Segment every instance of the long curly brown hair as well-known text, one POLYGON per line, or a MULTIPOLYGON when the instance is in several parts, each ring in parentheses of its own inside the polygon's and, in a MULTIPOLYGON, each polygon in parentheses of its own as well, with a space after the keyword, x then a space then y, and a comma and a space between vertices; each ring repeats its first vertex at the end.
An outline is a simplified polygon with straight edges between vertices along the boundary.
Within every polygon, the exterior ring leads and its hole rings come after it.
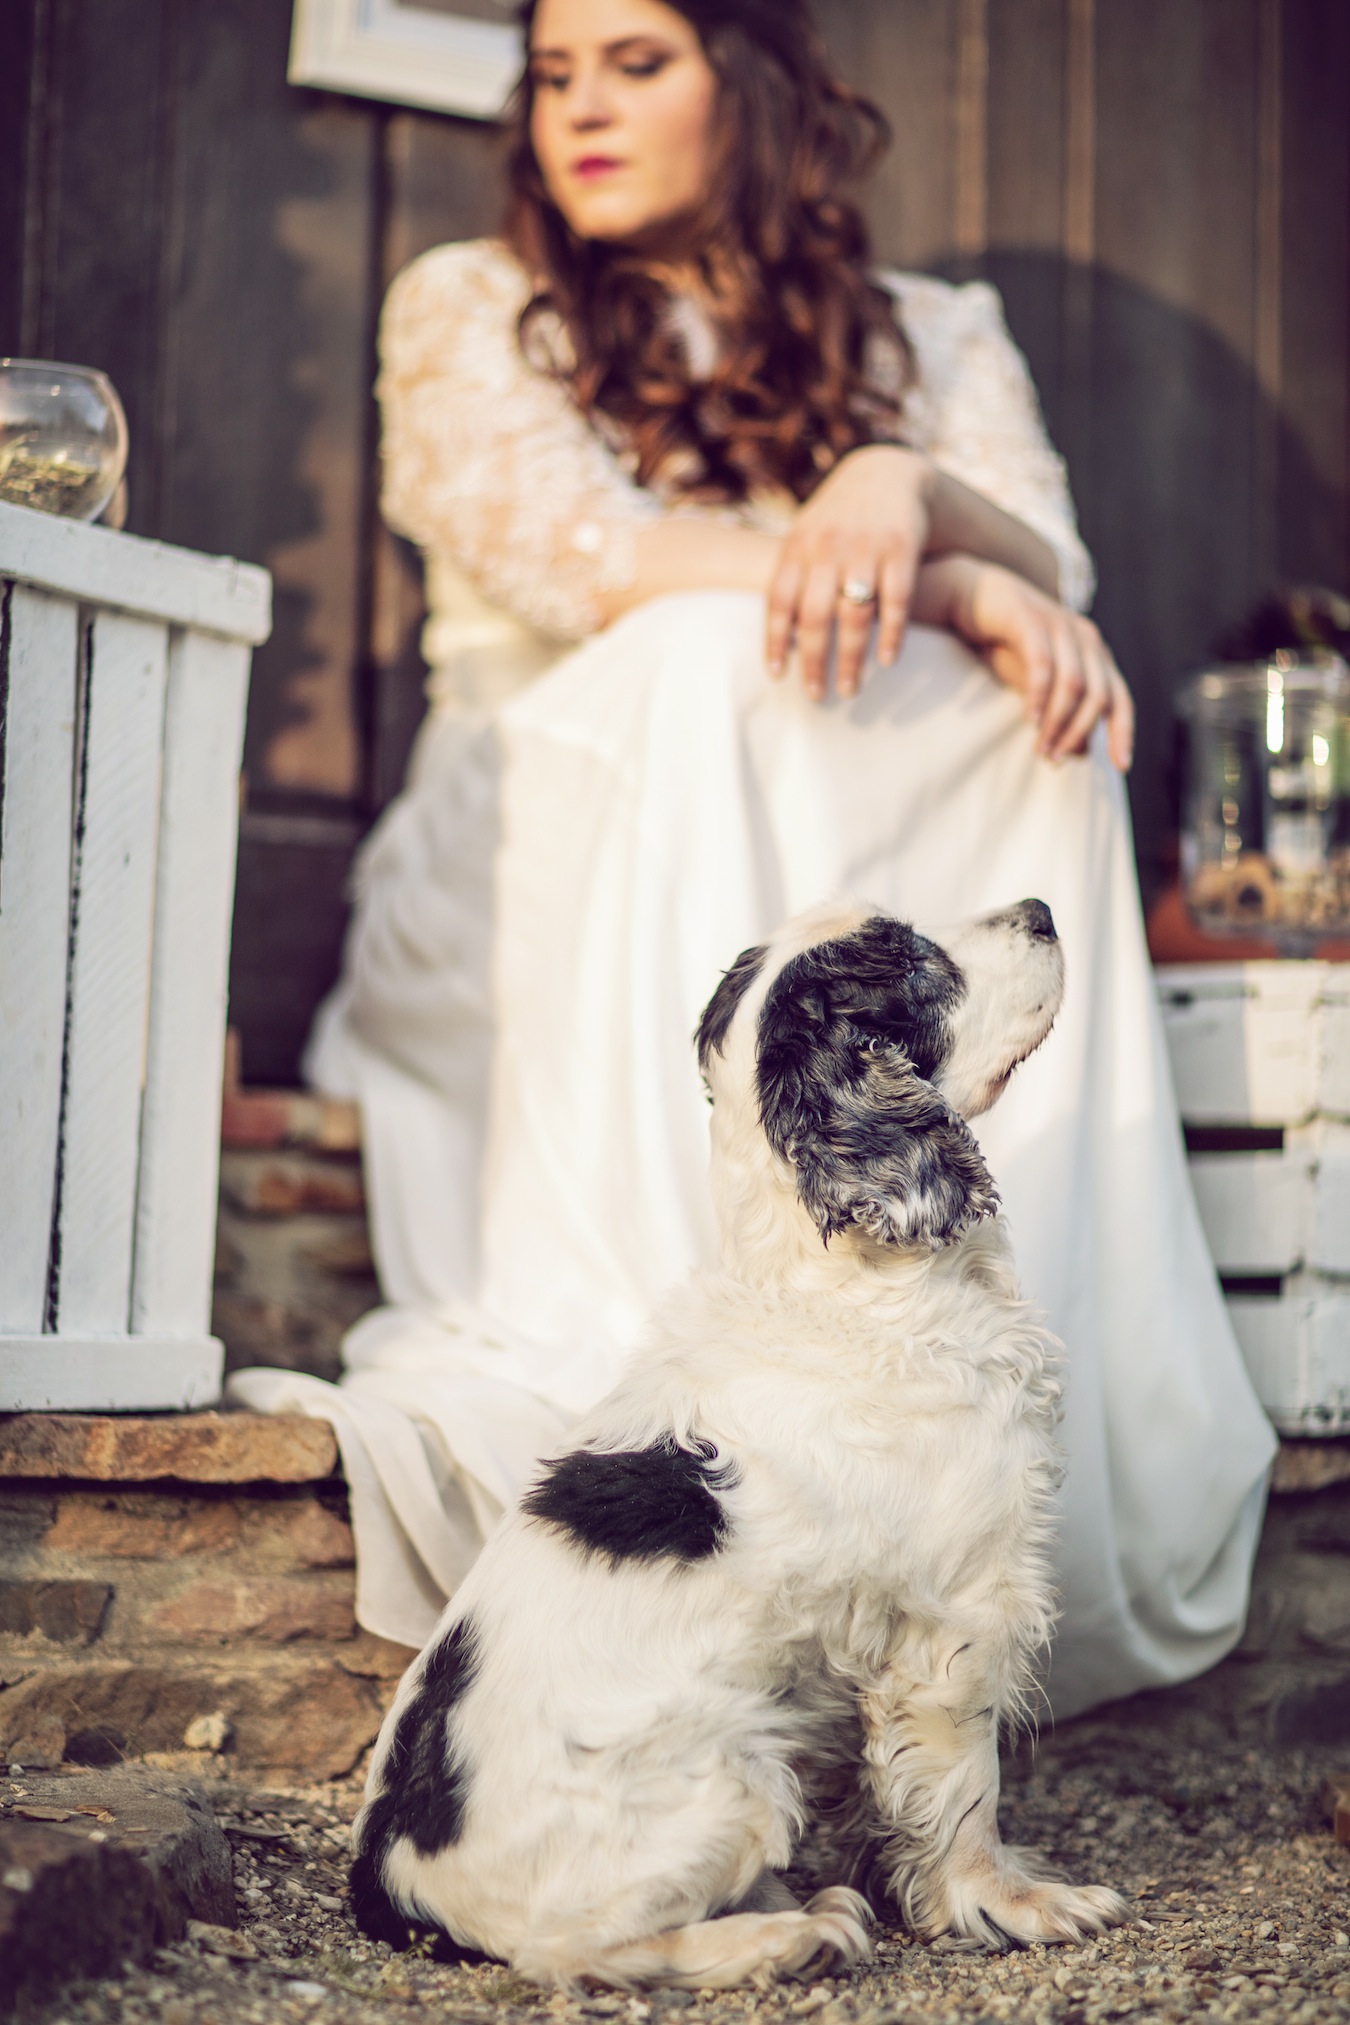
MULTIPOLYGON (((576 236, 549 196, 530 140, 533 88, 528 66, 513 102, 506 240, 536 284, 519 325, 530 358, 553 358, 582 411, 634 457, 636 477, 694 497, 738 501, 767 488, 806 498, 840 457, 863 444, 902 437, 900 407, 913 365, 889 295, 868 277, 868 236, 861 214, 844 193, 886 147, 890 131, 881 110, 832 76, 806 0, 667 0, 694 26, 718 82, 715 174, 695 236, 702 282, 715 304, 719 351, 710 379, 697 379, 661 276, 633 250, 576 236)), ((519 11, 528 38, 538 0, 526 0, 519 11)))

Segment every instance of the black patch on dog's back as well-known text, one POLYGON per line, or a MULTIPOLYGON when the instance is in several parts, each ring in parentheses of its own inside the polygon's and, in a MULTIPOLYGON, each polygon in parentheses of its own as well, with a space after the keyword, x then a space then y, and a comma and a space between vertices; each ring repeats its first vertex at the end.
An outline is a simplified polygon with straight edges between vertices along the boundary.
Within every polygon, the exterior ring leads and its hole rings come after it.
POLYGON ((525 1512, 560 1528, 581 1548, 607 1555, 615 1562, 626 1559, 650 1560, 668 1556, 688 1563, 712 1555, 725 1543, 729 1521, 716 1491, 727 1482, 726 1473, 712 1468, 717 1451, 702 1443, 689 1450, 667 1437, 642 1450, 615 1452, 579 1449, 548 1465, 545 1474, 521 1502, 525 1512))
POLYGON ((706 1073, 709 1055, 722 1052, 731 1023, 744 995, 760 972, 767 949, 761 945, 745 949, 725 973, 704 1010, 695 1035, 697 1058, 701 1070, 706 1073))
POLYGON ((362 1822, 360 1849, 351 1867, 350 1886, 358 1926, 373 1938, 403 1949, 416 1937, 421 1923, 396 1905, 383 1883, 384 1861, 392 1842, 406 1837, 421 1856, 433 1856, 457 1841, 462 1833, 466 1798, 466 1772, 449 1745, 448 1720, 471 1686, 477 1669, 476 1639, 471 1620, 462 1619, 427 1656, 419 1684, 400 1716, 383 1770, 384 1790, 371 1804, 362 1822))

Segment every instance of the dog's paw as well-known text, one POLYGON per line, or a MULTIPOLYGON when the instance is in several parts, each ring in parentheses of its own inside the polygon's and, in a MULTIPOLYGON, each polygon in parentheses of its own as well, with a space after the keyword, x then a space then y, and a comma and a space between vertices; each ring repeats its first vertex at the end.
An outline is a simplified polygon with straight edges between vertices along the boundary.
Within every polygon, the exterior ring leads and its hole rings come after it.
POLYGON ((1015 1947, 1081 1943, 1130 1917, 1122 1897, 1107 1887, 1076 1887, 1062 1882, 1004 1877, 968 1901, 954 1916, 949 1930, 969 1943, 1003 1951, 1015 1947))
POLYGON ((570 1990, 583 1980, 614 1988, 728 1989, 746 1985, 766 1989, 778 1981, 842 1972, 870 1958, 872 1914, 857 1892, 837 1886, 816 1894, 804 1909, 771 1912, 738 1912, 660 1932, 640 1941, 594 1946, 575 1934, 534 1941, 512 1959, 517 1973, 548 1988, 570 1990))
POLYGON ((850 1887, 836 1886, 817 1891, 807 1902, 803 1910, 807 1916, 822 1923, 826 1929, 840 1935, 840 1949, 846 1967, 871 1955, 870 1933, 876 1924, 876 1917, 866 1898, 850 1887))
POLYGON ((961 1859, 892 1880, 891 1890, 917 1935, 932 1945, 1003 1952, 1023 1946, 1080 1943, 1131 1918, 1123 1899, 1112 1889, 1096 1886, 1077 1887, 1064 1880, 1032 1850, 989 1844, 963 1852, 961 1859))
POLYGON ((872 1956, 870 1929, 875 1923, 870 1907, 858 1893, 846 1887, 830 1887, 814 1894, 800 1913, 781 1916, 773 1932, 764 1934, 765 1954, 748 1979, 763 1989, 781 1978, 801 1979, 846 1971, 872 1956))

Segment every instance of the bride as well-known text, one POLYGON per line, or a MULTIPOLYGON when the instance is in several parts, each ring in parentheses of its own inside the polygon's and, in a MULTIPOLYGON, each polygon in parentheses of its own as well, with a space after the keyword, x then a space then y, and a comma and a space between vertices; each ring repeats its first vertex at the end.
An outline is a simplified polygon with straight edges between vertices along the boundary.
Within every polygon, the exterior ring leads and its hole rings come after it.
POLYGON ((1059 1715, 1212 1665, 1239 1637, 1273 1443, 1233 1341, 1189 1192, 1143 939, 1121 773, 1131 762, 1131 698, 1085 609, 1093 584, 1064 477, 993 289, 874 270, 847 187, 881 134, 880 114, 830 77, 803 0, 531 0, 504 236, 430 251, 396 279, 382 318, 384 512, 426 555, 431 705, 404 790, 365 847, 343 979, 315 1027, 308 1070, 319 1087, 361 1102, 376 1259, 387 1303, 348 1336, 342 1386, 270 1371, 235 1377, 236 1398, 334 1421, 352 1494, 362 1624, 418 1644, 533 1462, 610 1383, 657 1295, 710 1249, 705 1111, 688 1037, 721 970, 789 914, 845 894, 933 925, 1034 894, 1051 904, 1066 953, 1069 987, 1057 1031, 980 1129, 1010 1219, 1024 1284, 1068 1348, 1059 1580, 1065 1609, 1049 1685, 1059 1715))

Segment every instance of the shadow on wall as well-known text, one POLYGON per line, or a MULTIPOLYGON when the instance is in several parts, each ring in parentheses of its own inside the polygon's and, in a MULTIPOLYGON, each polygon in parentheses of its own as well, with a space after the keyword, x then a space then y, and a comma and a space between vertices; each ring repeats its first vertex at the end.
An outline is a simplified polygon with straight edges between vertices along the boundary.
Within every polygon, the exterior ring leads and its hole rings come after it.
POLYGON ((1140 720, 1131 796, 1142 877, 1147 892, 1163 878, 1175 823, 1172 699, 1182 679, 1211 655, 1216 638, 1278 582, 1313 581, 1346 586, 1347 495, 1318 471, 1307 446, 1257 382, 1248 362, 1201 320, 1105 268, 1078 269, 1058 255, 1013 249, 991 252, 975 270, 968 262, 935 262, 933 270, 955 281, 980 273, 1001 291, 1012 332, 1029 359, 1052 437, 1066 457, 1084 535, 1098 563, 1099 587, 1094 613, 1136 695, 1140 720))

